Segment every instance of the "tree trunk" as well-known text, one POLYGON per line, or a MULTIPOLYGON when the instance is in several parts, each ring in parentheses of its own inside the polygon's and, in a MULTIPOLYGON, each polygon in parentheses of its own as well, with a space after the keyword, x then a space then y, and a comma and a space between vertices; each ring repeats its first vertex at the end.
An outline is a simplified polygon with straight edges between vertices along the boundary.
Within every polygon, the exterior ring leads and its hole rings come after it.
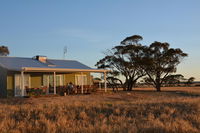
POLYGON ((132 89, 130 84, 128 84, 128 86, 127 91, 131 91, 132 89))
POLYGON ((128 80, 127 85, 127 91, 131 91, 130 80, 128 80))
POLYGON ((158 83, 157 82, 156 87, 157 92, 160 92, 161 90, 161 85, 162 84, 158 83))
POLYGON ((129 90, 130 91, 132 91, 133 87, 133 83, 130 83, 129 90))
POLYGON ((161 83, 160 72, 158 70, 156 77, 156 86, 157 92, 160 92, 161 90, 161 83))
POLYGON ((132 91, 132 89, 135 83, 136 82, 131 79, 129 79, 128 84, 128 89, 126 90, 131 91, 132 91))

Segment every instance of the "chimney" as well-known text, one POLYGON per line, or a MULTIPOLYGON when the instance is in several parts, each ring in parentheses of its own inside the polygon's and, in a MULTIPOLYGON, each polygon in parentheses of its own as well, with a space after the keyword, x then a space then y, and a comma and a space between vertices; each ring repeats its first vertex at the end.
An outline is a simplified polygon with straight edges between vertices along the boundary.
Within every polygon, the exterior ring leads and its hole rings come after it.
POLYGON ((37 55, 33 58, 43 63, 46 63, 47 59, 47 56, 45 56, 37 55))

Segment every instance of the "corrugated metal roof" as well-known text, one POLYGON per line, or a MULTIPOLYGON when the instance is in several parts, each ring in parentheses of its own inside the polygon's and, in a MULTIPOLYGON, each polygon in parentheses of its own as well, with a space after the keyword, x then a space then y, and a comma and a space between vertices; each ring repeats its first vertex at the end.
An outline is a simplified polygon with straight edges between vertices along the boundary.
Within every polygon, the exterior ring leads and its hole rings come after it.
POLYGON ((22 67, 27 67, 44 68, 57 68, 74 69, 93 69, 77 61, 73 60, 63 60, 47 59, 47 63, 43 63, 37 60, 32 58, 14 57, 9 57, 1 56, 0 59, 0 66, 1 66, 9 70, 16 71, 21 71, 22 69, 22 67))

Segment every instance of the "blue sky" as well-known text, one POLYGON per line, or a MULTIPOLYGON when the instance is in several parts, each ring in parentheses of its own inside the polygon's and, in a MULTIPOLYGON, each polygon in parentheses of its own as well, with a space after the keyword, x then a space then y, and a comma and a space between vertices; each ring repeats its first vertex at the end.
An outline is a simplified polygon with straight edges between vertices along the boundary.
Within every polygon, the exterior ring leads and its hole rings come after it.
POLYGON ((117 44, 126 37, 136 34, 142 35, 144 39, 141 43, 148 45, 155 41, 167 42, 170 43, 172 48, 180 48, 190 55, 178 66, 178 72, 188 77, 194 76, 198 80, 200 80, 200 26, 200 0, 0 0, 0 45, 5 45, 9 47, 10 51, 10 56, 29 57, 40 54, 48 56, 50 58, 55 58, 62 59, 64 46, 68 47, 67 59, 73 59, 78 60, 92 67, 93 67, 96 62, 104 56, 103 52, 117 44))

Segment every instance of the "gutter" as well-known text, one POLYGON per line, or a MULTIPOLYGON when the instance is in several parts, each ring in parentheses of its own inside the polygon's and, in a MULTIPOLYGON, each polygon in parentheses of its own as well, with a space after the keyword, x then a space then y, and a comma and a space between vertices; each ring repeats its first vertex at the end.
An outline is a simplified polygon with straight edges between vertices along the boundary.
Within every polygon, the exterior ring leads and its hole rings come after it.
POLYGON ((22 67, 22 71, 27 72, 90 72, 103 73, 110 72, 110 70, 100 69, 74 69, 60 68, 45 68, 31 67, 22 67))

